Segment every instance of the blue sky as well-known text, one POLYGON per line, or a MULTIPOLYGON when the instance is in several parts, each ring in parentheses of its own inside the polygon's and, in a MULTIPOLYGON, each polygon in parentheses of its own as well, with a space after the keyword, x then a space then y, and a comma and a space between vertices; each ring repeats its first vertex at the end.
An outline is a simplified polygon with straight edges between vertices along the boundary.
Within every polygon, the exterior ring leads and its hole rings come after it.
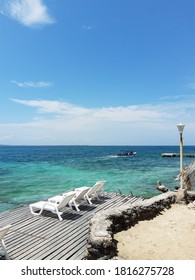
POLYGON ((184 145, 195 145, 195 8, 195 0, 11 0, 0 0, 0 144, 42 145, 46 144, 53 145, 63 144, 82 145, 178 145, 179 136, 176 126, 180 122, 185 123, 184 138, 184 145))

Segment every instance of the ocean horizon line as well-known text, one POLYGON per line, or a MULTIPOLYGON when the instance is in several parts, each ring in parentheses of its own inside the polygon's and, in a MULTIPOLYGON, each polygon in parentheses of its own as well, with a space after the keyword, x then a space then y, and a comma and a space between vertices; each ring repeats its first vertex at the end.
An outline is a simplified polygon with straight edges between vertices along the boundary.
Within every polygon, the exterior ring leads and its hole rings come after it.
MULTIPOLYGON (((46 147, 176 147, 180 146, 176 144, 172 145, 171 144, 167 145, 162 144, 156 145, 150 145, 142 144, 144 145, 126 144, 105 144, 68 144, 0 144, 0 147, 43 147, 41 146, 46 147)), ((183 145, 183 147, 195 147, 195 145, 183 145)))

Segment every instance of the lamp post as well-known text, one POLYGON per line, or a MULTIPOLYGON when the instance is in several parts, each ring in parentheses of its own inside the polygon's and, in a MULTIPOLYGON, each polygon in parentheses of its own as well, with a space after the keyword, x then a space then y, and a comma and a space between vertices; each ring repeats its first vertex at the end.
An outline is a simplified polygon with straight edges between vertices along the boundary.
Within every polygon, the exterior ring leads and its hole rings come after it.
POLYGON ((182 176, 184 175, 182 175, 183 169, 183 140, 182 136, 185 125, 180 123, 181 124, 177 125, 178 130, 180 135, 180 186, 182 190, 183 188, 183 180, 182 176))

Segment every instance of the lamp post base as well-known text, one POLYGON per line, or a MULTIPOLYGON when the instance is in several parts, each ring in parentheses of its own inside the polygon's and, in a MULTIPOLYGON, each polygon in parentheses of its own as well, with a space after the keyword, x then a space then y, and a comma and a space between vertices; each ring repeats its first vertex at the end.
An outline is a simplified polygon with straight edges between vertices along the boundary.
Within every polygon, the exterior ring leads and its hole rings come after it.
POLYGON ((176 202, 179 203, 185 203, 187 200, 187 191, 188 190, 184 189, 179 188, 177 194, 176 202))

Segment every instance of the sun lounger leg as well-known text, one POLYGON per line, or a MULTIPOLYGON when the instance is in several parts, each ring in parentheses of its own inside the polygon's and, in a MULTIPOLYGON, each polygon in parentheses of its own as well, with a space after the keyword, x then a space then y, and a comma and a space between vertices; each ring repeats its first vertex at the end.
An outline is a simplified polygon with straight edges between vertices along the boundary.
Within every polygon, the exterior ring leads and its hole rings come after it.
POLYGON ((72 202, 71 200, 68 204, 71 209, 72 210, 73 210, 72 206, 72 202))
POLYGON ((95 198, 99 201, 100 201, 100 199, 97 193, 96 192, 95 198))
POLYGON ((91 205, 92 205, 92 203, 90 199, 86 193, 85 197, 84 197, 87 202, 91 205))
POLYGON ((61 216, 62 213, 61 213, 57 211, 56 213, 60 221, 62 221, 63 220, 61 216))
POLYGON ((5 259, 8 260, 10 260, 9 255, 8 257, 7 250, 5 244, 3 240, 1 240, 1 243, 3 250, 2 249, 4 256, 5 254, 5 259))
POLYGON ((75 201, 73 201, 74 206, 79 213, 80 210, 77 205, 75 201))
MULTIPOLYGON (((41 214, 43 211, 43 207, 41 208, 39 212, 34 212, 33 210, 33 206, 32 205, 28 206, 30 207, 30 210, 33 215, 41 215, 41 214)), ((37 208, 35 207, 35 209, 39 209, 37 208)))
POLYGON ((75 208, 79 213, 80 209, 79 210, 78 206, 75 201, 74 199, 70 201, 69 204, 69 205, 73 211, 72 205, 73 207, 73 204, 75 208))

